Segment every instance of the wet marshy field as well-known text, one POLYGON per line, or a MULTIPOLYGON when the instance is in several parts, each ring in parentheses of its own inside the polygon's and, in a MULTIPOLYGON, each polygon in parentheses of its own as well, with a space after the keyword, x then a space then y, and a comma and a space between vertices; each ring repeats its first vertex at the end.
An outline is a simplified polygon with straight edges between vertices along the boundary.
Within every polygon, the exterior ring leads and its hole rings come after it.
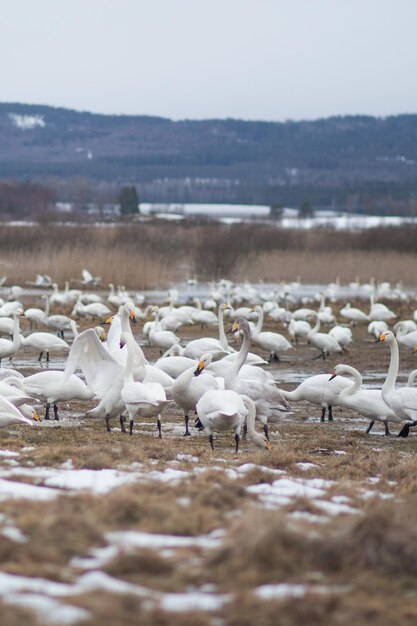
MULTIPOLYGON (((417 432, 411 431, 408 439, 395 438, 400 426, 390 424, 391 436, 385 437, 383 425, 377 423, 369 435, 364 434, 369 422, 349 410, 334 407, 334 422, 320 422, 321 407, 294 402, 292 414, 270 428, 272 451, 261 451, 245 440, 235 455, 233 433, 216 434, 212 452, 205 433, 191 427, 191 437, 184 438, 183 412, 173 403, 162 413, 162 439, 158 439, 154 420, 136 420, 132 436, 121 433, 117 419, 111 420, 112 432, 107 434, 104 421, 86 416, 96 402, 59 405, 60 420, 43 421, 30 427, 11 427, 0 430, 0 599, 2 623, 11 625, 27 623, 96 625, 133 624, 253 625, 360 624, 366 621, 379 625, 416 623, 417 533, 415 529, 417 481, 417 432)), ((282 388, 292 389, 309 375, 331 372, 338 362, 354 365, 362 374, 365 387, 380 388, 389 366, 389 346, 376 344, 363 325, 353 327, 353 341, 347 353, 313 361, 318 352, 303 340, 282 356, 281 361, 265 366, 282 388)), ((26 375, 47 367, 39 365, 35 351, 18 351, 12 366, 26 375)), ((409 372, 417 366, 417 355, 400 347, 400 373, 396 384, 404 385, 409 372)), ((133 330, 150 363, 159 358, 159 352, 142 341, 140 322, 133 330)), ((202 335, 200 327, 182 327, 177 333, 185 341, 202 335)), ((66 354, 51 355, 50 368, 63 369, 66 354)), ((399 312, 403 319, 410 317, 413 307, 403 304, 399 312)), ((287 333, 281 326, 267 321, 267 329, 287 333)), ((216 337, 216 327, 203 332, 216 337)), ((80 321, 80 330, 94 324, 80 321)))

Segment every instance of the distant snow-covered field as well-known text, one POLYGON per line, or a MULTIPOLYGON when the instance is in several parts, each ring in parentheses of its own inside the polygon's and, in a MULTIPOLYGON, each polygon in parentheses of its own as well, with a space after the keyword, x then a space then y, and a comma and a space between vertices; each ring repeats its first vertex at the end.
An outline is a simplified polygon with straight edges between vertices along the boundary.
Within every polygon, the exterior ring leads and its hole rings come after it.
MULTIPOLYGON (((178 203, 140 203, 141 214, 148 215, 152 214, 165 219, 182 219, 193 216, 205 216, 226 223, 240 222, 255 219, 259 221, 270 221, 269 216, 270 210, 269 206, 263 205, 206 204, 178 203)), ((326 227, 331 227, 337 230, 359 230, 377 227, 398 226, 409 223, 417 223, 417 218, 407 218, 395 216, 373 216, 333 211, 316 211, 313 218, 298 219, 298 209, 284 208, 282 219, 273 221, 284 228, 300 228, 304 229, 326 227)))

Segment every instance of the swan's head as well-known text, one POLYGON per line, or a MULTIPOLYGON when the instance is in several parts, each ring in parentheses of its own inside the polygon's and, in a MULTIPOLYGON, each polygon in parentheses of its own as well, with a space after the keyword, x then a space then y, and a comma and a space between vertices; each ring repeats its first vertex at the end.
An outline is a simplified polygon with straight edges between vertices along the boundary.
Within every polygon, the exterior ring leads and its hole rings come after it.
POLYGON ((106 340, 106 334, 104 329, 100 326, 96 326, 94 329, 101 342, 105 342, 106 340))
POLYGON ((207 366, 211 363, 213 356, 211 353, 206 353, 201 356, 196 369, 194 372, 194 376, 196 377, 200 375, 207 366))
POLYGON ((137 322, 137 319, 135 315, 135 313, 134 306, 130 303, 126 303, 124 306, 126 311, 128 314, 130 321, 134 324, 138 323, 137 322))
POLYGON ((101 323, 107 324, 111 324, 115 316, 113 315, 109 317, 103 322, 101 323))
POLYGON ((412 351, 413 353, 417 352, 417 345, 413 347, 412 351))
POLYGON ((268 439, 267 439, 265 435, 260 435, 262 434, 257 433, 255 438, 253 440, 256 445, 261 448, 269 451, 272 450, 272 446, 268 439))
POLYGON ((336 376, 342 374, 346 371, 343 365, 341 364, 337 364, 339 365, 336 365, 329 379, 329 381, 333 380, 336 376))
POLYGON ((15 311, 14 315, 20 317, 25 316, 24 310, 20 308, 15 311))
POLYGON ((32 415, 32 419, 35 421, 40 421, 40 418, 36 410, 34 409, 33 408, 32 415))
POLYGON ((235 333, 242 331, 244 334, 245 332, 250 334, 250 329, 249 324, 247 320, 243 318, 238 318, 233 324, 231 328, 227 333, 228 334, 237 334, 235 333))
POLYGON ((231 310, 231 306, 229 304, 225 303, 221 303, 219 307, 221 311, 231 310))
POLYGON ((382 332, 376 341, 376 343, 379 342, 384 342, 391 343, 394 341, 395 337, 393 333, 391 331, 387 330, 382 332))

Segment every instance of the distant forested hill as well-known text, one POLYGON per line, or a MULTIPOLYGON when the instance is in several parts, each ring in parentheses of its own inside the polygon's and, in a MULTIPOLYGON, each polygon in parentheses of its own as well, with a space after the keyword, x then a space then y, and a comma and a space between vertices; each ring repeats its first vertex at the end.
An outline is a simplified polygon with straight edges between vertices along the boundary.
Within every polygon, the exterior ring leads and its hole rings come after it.
POLYGON ((158 202, 227 202, 296 205, 306 200, 315 206, 382 212, 417 213, 417 115, 405 115, 383 118, 361 116, 335 117, 321 120, 277 123, 233 120, 174 121, 157 117, 102 115, 41 106, 4 103, 0 105, 0 179, 16 179, 44 182, 85 178, 95 184, 106 184, 116 188, 126 184, 135 184, 142 200, 158 202))

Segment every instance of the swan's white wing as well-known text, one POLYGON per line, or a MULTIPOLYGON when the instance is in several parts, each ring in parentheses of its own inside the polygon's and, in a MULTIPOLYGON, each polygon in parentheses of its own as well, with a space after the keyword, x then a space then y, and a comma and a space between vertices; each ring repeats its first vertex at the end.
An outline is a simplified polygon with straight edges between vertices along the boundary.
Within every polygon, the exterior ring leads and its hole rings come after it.
POLYGON ((93 281, 93 277, 91 273, 86 269, 83 269, 82 271, 82 275, 85 282, 89 282, 93 281))
POLYGON ((66 382, 71 374, 79 367, 82 371, 85 377, 87 384, 93 391, 98 398, 103 398, 111 387, 123 376, 123 367, 106 349, 102 344, 93 329, 88 329, 78 335, 71 347, 64 372, 62 384, 66 382))

